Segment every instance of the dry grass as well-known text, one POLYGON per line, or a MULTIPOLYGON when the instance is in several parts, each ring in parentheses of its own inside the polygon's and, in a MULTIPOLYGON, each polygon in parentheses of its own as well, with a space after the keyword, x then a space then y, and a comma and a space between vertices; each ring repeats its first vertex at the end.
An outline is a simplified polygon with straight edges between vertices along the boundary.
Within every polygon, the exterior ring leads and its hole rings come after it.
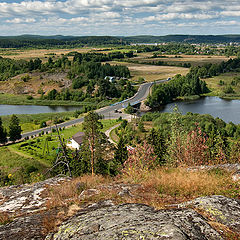
POLYGON ((54 89, 58 90, 56 91, 61 91, 61 89, 68 87, 71 85, 71 81, 67 78, 67 73, 61 72, 52 73, 32 72, 34 73, 21 74, 9 79, 9 80, 2 82, 1 83, 0 88, 0 92, 4 93, 13 94, 23 95, 24 94, 29 94, 34 96, 38 96, 42 95, 37 91, 41 90, 45 93, 54 89), (24 82, 21 78, 28 75, 31 78, 26 82, 24 82))
POLYGON ((59 215, 58 217, 58 221, 56 221, 56 216, 53 214, 47 214, 43 217, 42 222, 43 229, 42 233, 45 235, 46 235, 51 232, 55 232, 57 229, 57 227, 58 223, 60 223, 65 219, 62 216, 61 221, 61 222, 58 222, 60 220, 59 215))
POLYGON ((116 62, 112 61, 114 62, 109 62, 110 64, 115 65, 123 65, 128 67, 130 71, 132 78, 133 81, 137 81, 139 77, 143 77, 147 82, 150 82, 158 80, 167 79, 168 77, 172 77, 176 75, 176 74, 180 74, 184 75, 188 73, 189 69, 187 68, 178 67, 166 66, 157 66, 151 65, 139 64, 123 62, 116 62))
POLYGON ((21 59, 29 60, 30 59, 39 58, 45 62, 46 60, 47 62, 48 57, 52 57, 57 58, 61 57, 62 54, 66 54, 70 52, 76 51, 78 52, 85 53, 94 50, 98 50, 94 48, 77 48, 75 49, 33 49, 29 50, 13 49, 8 51, 8 55, 5 55, 3 51, 2 55, 0 52, 0 56, 18 60, 21 59), (54 55, 48 55, 52 53, 56 54, 54 55))
POLYGON ((222 174, 218 174, 205 171, 198 171, 196 172, 188 171, 185 169, 180 168, 174 169, 162 168, 153 171, 142 176, 139 173, 138 176, 123 176, 123 181, 130 183, 136 183, 136 178, 143 187, 143 198, 150 198, 143 201, 157 208, 161 208, 168 204, 178 203, 192 199, 202 196, 223 194, 230 197, 240 197, 240 195, 236 196, 237 189, 239 189, 239 185, 233 182, 231 178, 231 174, 226 172, 222 172, 222 174))
MULTIPOLYGON (((195 172, 191 172, 181 168, 167 168, 163 167, 155 170, 143 173, 137 176, 121 175, 115 178, 105 178, 101 176, 91 176, 87 175, 70 180, 59 186, 52 186, 48 188, 47 195, 49 199, 47 203, 47 210, 53 213, 51 218, 43 218, 44 231, 47 233, 55 230, 61 222, 72 216, 78 211, 85 208, 87 206, 100 201, 111 199, 115 204, 132 203, 140 203, 149 205, 157 209, 165 209, 174 208, 171 204, 176 204, 194 199, 194 198, 206 195, 214 195, 222 194, 226 196, 233 197, 232 192, 238 192, 238 196, 233 196, 239 198, 239 184, 234 183, 231 179, 231 174, 226 172, 220 173, 203 171, 195 172), (121 196, 118 194, 121 189, 120 184, 130 187, 130 195, 125 195, 121 196), (84 189, 86 194, 81 194, 84 189), (90 189, 95 189, 94 191, 90 189)), ((239 235, 224 226, 220 226, 210 218, 208 218, 212 226, 226 236, 226 239, 238 239, 239 235)))
MULTIPOLYGON (((210 78, 204 79, 206 82, 209 88, 212 92, 211 91, 211 95, 222 95, 225 87, 228 85, 231 85, 231 83, 234 79, 235 77, 239 77, 240 75, 238 72, 228 72, 230 73, 225 73, 218 76, 217 76, 210 78), (220 80, 224 81, 224 85, 219 85, 220 80)), ((232 86, 232 87, 237 95, 239 95, 240 93, 240 86, 238 82, 237 86, 232 86)))
POLYGON ((84 175, 84 176, 76 178, 70 181, 64 183, 58 186, 50 187, 48 189, 47 195, 50 199, 47 201, 46 205, 48 209, 54 208, 57 207, 63 207, 67 208, 73 203, 75 203, 79 204, 79 195, 83 190, 95 188, 100 185, 109 183, 110 180, 101 176, 96 175, 94 176, 88 175, 84 175))
POLYGON ((239 184, 234 183, 231 178, 231 174, 227 172, 216 172, 198 171, 194 172, 181 168, 167 168, 163 167, 152 171, 139 173, 135 176, 126 174, 120 175, 114 179, 106 179, 100 176, 95 176, 93 177, 88 175, 74 179, 59 186, 49 188, 48 193, 49 200, 47 204, 48 209, 52 208, 61 207, 67 209, 68 214, 75 209, 102 200, 111 199, 117 204, 130 202, 139 203, 144 203, 152 206, 158 209, 164 208, 168 205, 187 201, 201 196, 212 195, 220 195, 222 194, 229 197, 240 197, 239 192, 239 184), (141 184, 132 193, 133 197, 129 198, 129 196, 119 197, 117 188, 106 188, 105 186, 110 184, 118 186, 119 183, 130 184, 141 184), (91 189, 97 189, 97 193, 89 194, 86 195, 80 199, 79 196, 82 190, 91 189), (68 207, 76 203, 76 205, 72 210, 68 207), (79 189, 79 183, 84 184, 84 187, 79 189))
MULTIPOLYGON (((148 58, 151 57, 153 53, 149 54, 140 53, 139 55, 138 53, 138 57, 132 58, 139 61, 149 62, 156 61, 156 62, 159 61, 167 62, 170 64, 187 63, 191 63, 192 66, 201 66, 207 63, 219 64, 220 63, 223 61, 225 61, 229 60, 229 58, 225 56, 219 56, 199 55, 181 55, 180 54, 181 58, 176 58, 175 55, 164 55, 167 57, 161 58, 148 58)), ((235 58, 234 56, 230 58, 235 58)))
POLYGON ((8 223, 12 222, 13 219, 8 213, 4 212, 0 212, 0 225, 4 225, 8 223))
POLYGON ((223 224, 220 223, 215 221, 215 219, 210 216, 209 213, 208 213, 202 209, 193 209, 201 215, 205 217, 208 221, 209 225, 222 235, 226 240, 239 240, 240 238, 240 233, 238 233, 234 231, 228 227, 223 224))
POLYGON ((239 240, 240 238, 240 233, 235 232, 231 230, 231 229, 224 225, 219 223, 210 221, 209 224, 215 229, 223 235, 224 239, 229 240, 239 240))

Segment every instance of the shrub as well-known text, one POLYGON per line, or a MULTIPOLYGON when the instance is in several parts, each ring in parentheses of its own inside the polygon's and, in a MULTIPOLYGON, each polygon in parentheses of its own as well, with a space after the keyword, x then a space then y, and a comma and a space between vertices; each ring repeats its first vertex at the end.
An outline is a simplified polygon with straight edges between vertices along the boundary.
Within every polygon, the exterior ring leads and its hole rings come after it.
POLYGON ((27 96, 27 100, 31 100, 34 99, 33 96, 29 95, 27 96))
POLYGON ((129 152, 128 159, 124 162, 124 166, 123 173, 130 176, 137 181, 140 178, 144 175, 151 169, 155 166, 156 162, 156 156, 155 156, 153 147, 145 141, 144 141, 143 145, 138 144, 135 148, 129 150, 129 152))
POLYGON ((40 128, 43 128, 47 126, 46 121, 41 121, 40 126, 40 128))
POLYGON ((233 86, 228 85, 224 88, 223 92, 226 94, 228 94, 235 93, 232 87, 233 86))

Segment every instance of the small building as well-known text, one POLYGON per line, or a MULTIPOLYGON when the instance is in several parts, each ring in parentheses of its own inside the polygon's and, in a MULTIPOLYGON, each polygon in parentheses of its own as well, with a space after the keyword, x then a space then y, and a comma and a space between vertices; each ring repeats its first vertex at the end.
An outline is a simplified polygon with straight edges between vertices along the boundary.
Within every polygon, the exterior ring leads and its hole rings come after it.
POLYGON ((107 76, 103 79, 108 79, 110 81, 108 82, 114 83, 116 81, 116 77, 112 76, 107 76))
POLYGON ((68 147, 79 150, 81 145, 82 145, 84 139, 85 133, 83 132, 77 132, 74 136, 73 134, 71 141, 70 139, 70 143, 67 144, 68 147))

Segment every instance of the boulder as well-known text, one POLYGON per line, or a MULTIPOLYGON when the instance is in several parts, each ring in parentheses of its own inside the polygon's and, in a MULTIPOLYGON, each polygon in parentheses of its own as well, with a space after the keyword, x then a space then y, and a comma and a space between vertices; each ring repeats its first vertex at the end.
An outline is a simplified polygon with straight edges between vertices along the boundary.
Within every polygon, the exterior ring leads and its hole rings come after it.
POLYGON ((217 195, 213 195, 215 196, 211 196, 196 198, 195 200, 187 202, 184 203, 179 205, 179 207, 188 207, 195 208, 201 210, 211 217, 211 219, 228 227, 235 230, 236 232, 240 233, 240 202, 239 200, 231 199, 223 196, 217 195))
POLYGON ((46 188, 46 186, 53 185, 57 185, 64 181, 69 180, 69 178, 63 177, 56 177, 54 178, 50 178, 44 181, 38 182, 34 184, 27 184, 0 188, 0 212, 14 213, 23 214, 30 213, 44 209, 45 203, 47 200, 42 194, 46 188))
POLYGON ((163 210, 157 211, 147 205, 139 204, 125 204, 121 205, 99 208, 91 211, 80 211, 78 214, 62 224, 57 233, 48 235, 46 239, 51 240, 65 240, 70 239, 74 240, 111 239, 122 239, 126 240, 135 239, 164 239, 185 240, 189 239, 200 240, 208 239, 210 240, 223 239, 219 233, 209 225, 205 218, 192 209, 183 209, 163 210))

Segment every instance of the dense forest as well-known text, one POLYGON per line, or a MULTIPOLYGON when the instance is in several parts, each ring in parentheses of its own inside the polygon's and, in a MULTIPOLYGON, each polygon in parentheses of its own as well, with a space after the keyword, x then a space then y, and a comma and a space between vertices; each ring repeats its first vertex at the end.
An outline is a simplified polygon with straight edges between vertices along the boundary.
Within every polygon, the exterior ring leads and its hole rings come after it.
POLYGON ((132 43, 147 43, 168 42, 176 42, 195 43, 225 43, 236 42, 240 42, 240 35, 174 35, 158 36, 146 35, 143 35, 139 36, 133 36, 122 38, 125 40, 132 43))
POLYGON ((102 36, 63 36, 59 35, 53 36, 26 35, 25 35, 20 36, 10 36, 0 37, 0 47, 3 48, 56 48, 73 47, 92 46, 115 45, 125 45, 133 43, 161 43, 165 42, 190 43, 209 43, 213 44, 218 43, 223 43, 240 42, 240 35, 178 35, 156 36, 147 35, 137 36, 124 37, 102 36))
POLYGON ((187 74, 186 76, 182 76, 178 74, 168 83, 164 84, 156 85, 155 84, 152 90, 152 94, 148 97, 147 101, 147 105, 151 107, 151 108, 155 108, 160 107, 160 106, 171 102, 176 98, 180 96, 184 96, 197 95, 208 92, 209 91, 204 81, 200 80, 198 76, 194 76, 191 74, 187 74))
POLYGON ((120 38, 108 36, 86 36, 82 37, 66 36, 48 36, 28 35, 21 35, 23 36, 18 36, 0 37, 0 47, 3 48, 62 48, 67 47, 65 48, 78 47, 88 46, 109 45, 122 45, 125 43, 120 38))

